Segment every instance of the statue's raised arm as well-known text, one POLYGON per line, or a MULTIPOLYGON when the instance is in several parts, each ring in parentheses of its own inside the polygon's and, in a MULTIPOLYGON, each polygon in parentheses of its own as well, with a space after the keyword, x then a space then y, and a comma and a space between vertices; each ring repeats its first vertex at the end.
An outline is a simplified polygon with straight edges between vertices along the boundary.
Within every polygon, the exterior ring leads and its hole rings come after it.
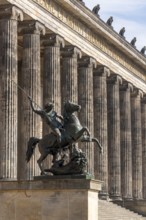
POLYGON ((63 126, 63 116, 57 114, 54 110, 54 104, 51 102, 47 103, 44 107, 44 109, 41 109, 39 110, 35 108, 33 102, 31 98, 29 98, 31 107, 33 111, 34 112, 39 115, 41 116, 41 117, 47 124, 51 129, 53 133, 57 136, 57 140, 59 144, 61 141, 61 130, 63 126), (59 119, 61 120, 58 120, 59 119))
POLYGON ((39 109, 35 108, 33 100, 29 97, 28 98, 30 102, 30 105, 33 111, 34 112, 42 117, 44 114, 45 114, 43 109, 37 110, 39 109))

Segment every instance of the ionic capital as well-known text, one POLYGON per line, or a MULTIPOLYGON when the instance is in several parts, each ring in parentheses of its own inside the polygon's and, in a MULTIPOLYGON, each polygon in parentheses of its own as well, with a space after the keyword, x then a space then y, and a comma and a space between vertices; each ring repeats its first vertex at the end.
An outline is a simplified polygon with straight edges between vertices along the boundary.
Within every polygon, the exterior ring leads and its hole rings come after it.
POLYGON ((22 21, 23 19, 23 14, 22 10, 21 10, 17 7, 13 5, 1 5, 0 8, 0 19, 5 19, 18 20, 22 21))
POLYGON ((64 38, 59 35, 52 33, 54 34, 49 34, 45 35, 42 39, 42 45, 46 47, 50 46, 63 47, 65 46, 65 43, 64 38))
POLYGON ((45 35, 45 30, 46 32, 45 26, 39 22, 34 20, 30 20, 28 21, 24 21, 20 23, 19 28, 19 33, 20 35, 29 34, 36 34, 41 35, 39 34, 45 35))
POLYGON ((97 64, 96 60, 94 58, 87 56, 86 56, 82 57, 82 58, 79 62, 79 67, 87 67, 96 68, 97 64))
POLYGON ((134 87, 133 92, 131 94, 132 97, 136 97, 143 98, 143 94, 144 95, 142 90, 138 89, 139 88, 134 87))
POLYGON ((71 58, 75 57, 79 57, 81 60, 82 54, 82 53, 80 49, 72 45, 70 45, 66 46, 66 47, 62 49, 62 56, 65 57, 73 57, 71 58))
POLYGON ((98 65, 96 69, 94 69, 94 76, 100 76, 109 77, 110 75, 110 71, 108 67, 101 65, 99 67, 98 65))
POLYGON ((114 74, 110 76, 107 81, 109 85, 110 84, 120 84, 118 85, 122 84, 122 77, 118 75, 114 74))
POLYGON ((122 84, 120 86, 120 90, 123 91, 128 91, 133 92, 133 85, 130 83, 124 80, 123 80, 122 84))

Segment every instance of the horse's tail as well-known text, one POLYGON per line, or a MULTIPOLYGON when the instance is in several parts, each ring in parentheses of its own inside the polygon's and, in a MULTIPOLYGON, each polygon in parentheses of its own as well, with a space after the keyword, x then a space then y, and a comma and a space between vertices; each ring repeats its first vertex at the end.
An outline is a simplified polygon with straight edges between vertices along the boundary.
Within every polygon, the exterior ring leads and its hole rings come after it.
POLYGON ((26 158, 27 164, 29 162, 33 154, 37 143, 39 143, 40 139, 33 137, 31 137, 28 142, 27 147, 26 158))

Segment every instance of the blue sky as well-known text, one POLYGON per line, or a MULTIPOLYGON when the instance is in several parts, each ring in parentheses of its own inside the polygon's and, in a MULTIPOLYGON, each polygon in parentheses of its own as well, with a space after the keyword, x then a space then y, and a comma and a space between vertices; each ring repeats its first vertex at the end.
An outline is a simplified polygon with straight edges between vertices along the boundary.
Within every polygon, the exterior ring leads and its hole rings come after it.
POLYGON ((146 46, 146 0, 103 0, 99 1, 95 0, 84 0, 86 6, 92 10, 92 9, 95 5, 100 4, 100 9, 99 14, 101 19, 106 22, 109 17, 112 16, 114 20, 112 25, 113 25, 115 31, 119 32, 119 31, 122 27, 126 27, 126 31, 124 35, 125 36, 127 41, 129 42, 135 37, 137 38, 136 45, 137 49, 140 50, 144 46, 146 46))

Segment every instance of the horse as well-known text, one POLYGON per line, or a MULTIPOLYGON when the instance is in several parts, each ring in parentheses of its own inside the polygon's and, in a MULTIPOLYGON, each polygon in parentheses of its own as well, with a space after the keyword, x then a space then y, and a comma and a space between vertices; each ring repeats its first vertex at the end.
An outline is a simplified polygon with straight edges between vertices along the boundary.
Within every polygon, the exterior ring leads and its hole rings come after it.
POLYGON ((36 145, 38 144, 39 151, 41 155, 40 156, 40 157, 37 161, 39 167, 41 171, 41 175, 45 175, 45 172, 43 168, 42 163, 48 155, 49 154, 53 155, 53 161, 51 162, 55 162, 57 159, 58 154, 61 150, 66 148, 78 142, 96 142, 102 153, 102 147, 99 142, 96 138, 90 136, 90 133, 87 127, 83 127, 75 113, 75 112, 79 112, 81 108, 81 106, 72 102, 68 101, 64 103, 64 111, 63 115, 64 119, 64 124, 62 129, 61 130, 61 143, 58 143, 56 135, 53 132, 46 135, 41 139, 35 137, 31 137, 28 142, 28 145, 26 155, 26 161, 29 162, 34 152, 36 145))

